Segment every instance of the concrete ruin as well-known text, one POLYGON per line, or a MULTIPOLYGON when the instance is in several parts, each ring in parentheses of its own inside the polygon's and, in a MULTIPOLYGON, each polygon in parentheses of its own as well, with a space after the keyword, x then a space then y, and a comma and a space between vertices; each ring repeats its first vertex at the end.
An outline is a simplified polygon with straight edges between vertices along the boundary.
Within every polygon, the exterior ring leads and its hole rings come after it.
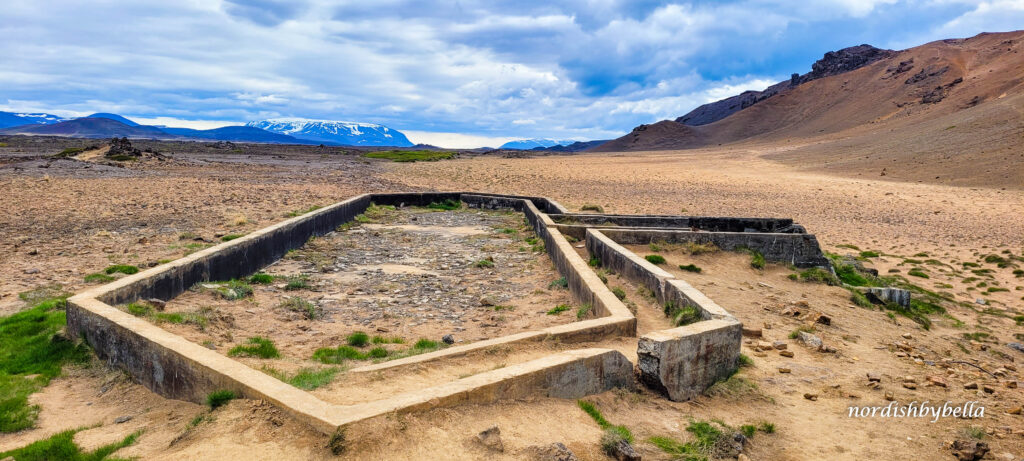
POLYGON ((349 369, 350 373, 378 371, 456 357, 495 346, 525 342, 552 341, 569 344, 637 336, 637 320, 627 307, 613 294, 575 249, 567 236, 585 241, 586 249, 606 267, 651 290, 659 302, 694 307, 702 320, 689 325, 645 334, 638 341, 640 382, 674 400, 690 399, 735 370, 740 351, 741 322, 696 289, 623 248, 621 243, 664 241, 713 242, 724 250, 743 246, 760 251, 769 260, 805 267, 828 265, 813 236, 791 220, 777 219, 574 214, 548 198, 474 193, 445 192, 437 193, 364 194, 274 225, 174 261, 77 294, 67 301, 68 332, 88 343, 99 357, 129 372, 136 380, 165 397, 201 402, 213 390, 229 389, 244 397, 265 399, 324 433, 333 433, 349 424, 394 412, 417 411, 433 407, 532 396, 576 398, 616 388, 634 386, 633 364, 618 350, 595 348, 568 350, 441 385, 355 405, 333 405, 251 367, 193 343, 113 306, 146 298, 171 299, 200 282, 238 278, 254 273, 317 236, 321 236, 354 219, 371 205, 422 206, 447 200, 459 201, 471 208, 504 209, 521 212, 541 240, 557 271, 564 277, 575 301, 591 306, 593 316, 580 321, 452 347, 425 354, 349 369))

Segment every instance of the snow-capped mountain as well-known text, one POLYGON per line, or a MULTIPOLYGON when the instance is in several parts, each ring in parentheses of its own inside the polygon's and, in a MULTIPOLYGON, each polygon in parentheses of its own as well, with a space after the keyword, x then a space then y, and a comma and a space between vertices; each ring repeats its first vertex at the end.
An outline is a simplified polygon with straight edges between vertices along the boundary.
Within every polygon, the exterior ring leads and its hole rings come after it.
POLYGON ((49 114, 41 113, 22 113, 4 112, 0 111, 0 128, 12 127, 17 126, 33 124, 53 124, 65 120, 64 118, 49 114))
POLYGON ((563 146, 571 144, 575 141, 570 140, 566 141, 558 141, 547 139, 524 139, 522 140, 516 140, 508 142, 500 146, 501 149, 513 149, 528 150, 538 148, 545 148, 562 145, 563 146))
POLYGON ((258 128, 275 133, 287 135, 300 139, 315 141, 325 144, 362 146, 384 146, 407 147, 413 145, 404 134, 399 131, 381 125, 365 123, 337 121, 294 119, 272 119, 248 122, 247 126, 258 128))

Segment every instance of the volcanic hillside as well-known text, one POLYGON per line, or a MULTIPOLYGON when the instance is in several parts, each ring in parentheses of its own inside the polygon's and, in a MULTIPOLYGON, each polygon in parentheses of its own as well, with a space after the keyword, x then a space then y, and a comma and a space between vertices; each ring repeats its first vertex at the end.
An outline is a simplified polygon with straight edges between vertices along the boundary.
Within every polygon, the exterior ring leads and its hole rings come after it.
POLYGON ((966 39, 944 40, 893 53, 857 69, 791 86, 717 121, 694 127, 671 120, 640 126, 627 135, 599 146, 596 151, 664 150, 696 148, 740 143, 744 146, 760 146, 772 159, 849 174, 887 175, 899 178, 963 184, 1021 187, 1024 183, 1024 53, 1024 31, 985 34, 966 39))

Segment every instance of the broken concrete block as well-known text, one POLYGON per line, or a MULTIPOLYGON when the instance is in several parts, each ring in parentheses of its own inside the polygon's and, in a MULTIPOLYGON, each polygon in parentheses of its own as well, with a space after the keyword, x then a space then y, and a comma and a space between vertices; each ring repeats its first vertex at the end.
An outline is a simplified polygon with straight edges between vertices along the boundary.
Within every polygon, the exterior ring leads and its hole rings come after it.
POLYGON ((647 333, 639 339, 638 348, 640 379, 648 387, 667 395, 669 399, 676 401, 687 400, 701 393, 717 381, 728 377, 736 369, 742 338, 742 325, 734 319, 716 319, 696 323, 673 329, 647 333))

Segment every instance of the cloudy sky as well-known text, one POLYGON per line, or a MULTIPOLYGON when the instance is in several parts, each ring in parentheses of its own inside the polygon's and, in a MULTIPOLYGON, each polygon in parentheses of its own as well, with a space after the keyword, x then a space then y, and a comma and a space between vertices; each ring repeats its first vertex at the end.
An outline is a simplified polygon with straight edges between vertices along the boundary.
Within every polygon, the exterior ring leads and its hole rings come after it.
POLYGON ((292 117, 381 123, 407 133, 412 140, 454 147, 492 145, 511 138, 600 139, 620 136, 636 125, 679 116, 697 106, 748 89, 761 89, 796 72, 804 73, 826 51, 863 43, 897 50, 933 40, 1024 28, 1024 0, 961 1, 835 0, 751 0, 678 3, 604 0, 549 1, 499 0, 428 2, 389 0, 343 2, 320 0, 194 0, 158 1, 4 0, 0 13, 0 110, 47 112, 70 117, 99 111, 119 113, 144 123, 207 128, 265 118, 292 117))

